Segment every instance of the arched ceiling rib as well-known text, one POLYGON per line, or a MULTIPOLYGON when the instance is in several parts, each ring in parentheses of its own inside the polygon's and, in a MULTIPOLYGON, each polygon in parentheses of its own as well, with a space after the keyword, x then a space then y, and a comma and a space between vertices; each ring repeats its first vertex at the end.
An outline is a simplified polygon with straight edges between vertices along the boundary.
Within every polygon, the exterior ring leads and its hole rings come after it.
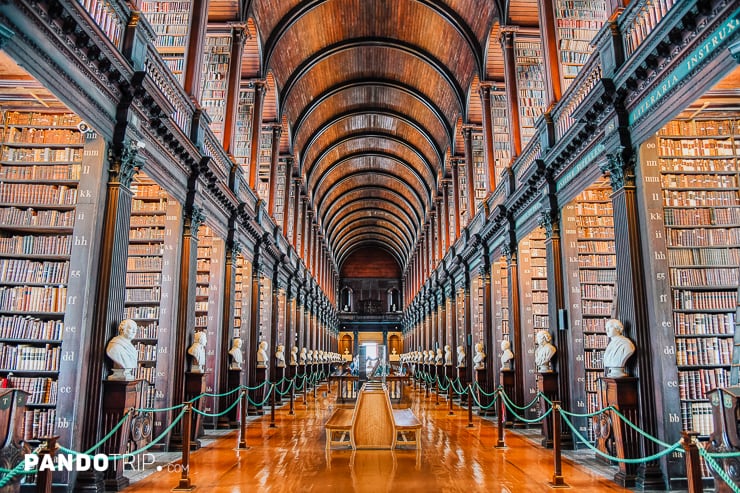
POLYGON ((461 117, 478 122, 480 108, 470 109, 469 99, 477 98, 477 78, 486 79, 486 51, 498 2, 475 0, 253 0, 250 11, 257 25, 262 57, 260 75, 274 77, 274 95, 277 106, 273 119, 282 123, 281 153, 292 152, 326 242, 338 266, 356 249, 374 246, 390 253, 402 266, 407 265, 425 220, 438 193, 438 178, 444 175, 445 157, 454 146, 461 117))

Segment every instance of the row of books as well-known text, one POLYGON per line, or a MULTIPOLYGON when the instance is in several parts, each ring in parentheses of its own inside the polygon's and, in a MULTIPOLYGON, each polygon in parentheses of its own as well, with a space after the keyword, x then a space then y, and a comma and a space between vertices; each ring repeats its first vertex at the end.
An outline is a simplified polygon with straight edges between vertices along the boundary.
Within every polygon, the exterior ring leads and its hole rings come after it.
POLYGON ((93 19, 114 45, 118 45, 125 20, 120 18, 116 10, 108 0, 78 0, 89 13, 93 19))
POLYGON ((139 361, 152 361, 156 360, 157 354, 157 346, 155 345, 141 343, 137 343, 136 346, 139 361))
POLYGON ((695 338, 697 337, 680 337, 676 339, 676 358, 678 366, 693 365, 730 365, 732 360, 732 352, 733 342, 731 338, 708 337, 695 338))
POLYGON ((75 205, 77 202, 77 188, 65 185, 20 184, 3 182, 0 182, 0 202, 47 205, 75 205))
POLYGON ((128 252, 129 256, 133 255, 138 256, 161 256, 163 253, 163 248, 161 244, 130 244, 128 248, 128 252))
POLYGON ((579 229, 580 236, 579 240, 605 239, 614 240, 614 228, 611 226, 600 226, 594 227, 580 226, 579 229))
POLYGON ((127 288, 125 302, 155 302, 160 300, 161 292, 160 286, 156 286, 149 288, 127 288))
POLYGON ((664 173, 682 173, 705 172, 732 172, 735 168, 734 160, 730 159, 712 159, 684 158, 677 156, 670 158, 662 158, 658 160, 660 171, 664 173))
POLYGON ((597 238, 591 238, 592 241, 580 242, 577 247, 578 253, 598 253, 615 254, 615 246, 614 241, 594 241, 599 239, 597 238))
POLYGON ((72 113, 37 112, 19 111, 8 111, 4 113, 5 119, 5 123, 9 125, 49 126, 67 126, 65 127, 77 126, 81 120, 76 114, 72 113))
POLYGON ((0 370, 7 371, 59 371, 60 346, 47 344, 42 347, 25 344, 18 344, 18 345, 0 342, 0 370))
POLYGON ((20 236, 0 237, 0 254, 13 255, 44 255, 67 256, 70 254, 72 242, 70 236, 37 236, 27 235, 25 236, 20 236))
POLYGON ((605 333, 606 331, 605 327, 606 317, 601 318, 585 318, 581 321, 583 328, 583 333, 605 333))
POLYGON ((698 432, 701 436, 707 436, 711 434, 713 430, 712 413, 712 407, 710 403, 706 402, 681 402, 681 417, 682 425, 684 430, 690 430, 698 432))
POLYGON ((721 310, 734 311, 737 304, 737 294, 736 290, 728 291, 715 291, 707 292, 699 291, 681 290, 673 289, 673 295, 674 309, 693 310, 721 310))
POLYGON ((65 311, 66 307, 67 290, 66 286, 59 286, 55 287, 49 286, 42 287, 30 286, 3 287, 0 287, 0 310, 6 311, 29 312, 48 312, 57 313, 65 311))
POLYGON ((600 284, 611 283, 616 283, 616 270, 579 270, 579 279, 581 284, 588 283, 596 283, 600 284))
POLYGON ((56 379, 45 377, 16 377, 9 374, 8 381, 10 387, 24 390, 30 394, 26 403, 27 405, 46 404, 56 404, 58 383, 56 379))
POLYGON ((671 173, 662 175, 661 180, 663 186, 669 188, 695 188, 699 189, 708 188, 738 188, 738 178, 736 175, 724 174, 677 174, 671 173))
POLYGON ((150 214, 140 214, 132 216, 130 222, 130 226, 137 227, 141 227, 145 226, 154 227, 164 228, 164 216, 156 214, 154 215, 150 214))
POLYGON ((5 165, 0 168, 0 180, 51 181, 79 180, 81 175, 81 164, 52 164, 14 165, 5 165))
POLYGON ((739 282, 738 268, 711 268, 670 268, 670 276, 671 284, 678 287, 693 286, 737 286, 739 282))
POLYGON ((675 206, 678 207, 707 207, 740 206, 740 199, 735 191, 710 191, 698 190, 688 191, 664 190, 664 204, 669 207, 675 206))
POLYGON ((50 227, 63 227, 70 228, 74 226, 75 219, 75 215, 74 211, 43 210, 39 210, 31 208, 23 209, 12 207, 0 208, 0 224, 11 226, 27 226, 50 227))
POLYGON ((704 138, 688 139, 684 138, 679 140, 667 139, 660 139, 658 145, 660 157, 678 157, 682 158, 693 157, 733 157, 736 153, 735 143, 733 140, 725 139, 704 138))
POLYGON ((668 229, 666 237, 666 245, 671 246, 698 247, 708 246, 736 246, 740 245, 740 228, 696 228, 692 229, 668 229))
POLYGON ((50 340, 61 341, 64 325, 63 321, 59 320, 42 320, 35 317, 25 316, 8 316, 2 315, 0 318, 0 338, 11 339, 27 339, 50 340))
POLYGON ((137 256, 129 256, 127 259, 127 271, 161 271, 162 267, 162 257, 154 255, 155 256, 147 256, 143 257, 137 256))
POLYGON ((132 286, 136 285, 140 286, 145 285, 152 286, 161 284, 162 276, 160 272, 127 272, 126 277, 126 286, 132 286))
POLYGON ((132 212, 165 212, 166 210, 167 202, 165 198, 158 198, 153 201, 151 200, 142 200, 139 198, 135 198, 132 202, 132 212))
POLYGON ((165 232, 163 228, 150 227, 146 227, 140 228, 135 227, 130 229, 129 234, 129 240, 139 240, 162 241, 164 240, 165 232))
POLYGON ((584 334, 584 347, 587 349, 605 349, 608 343, 608 337, 604 334, 584 334))
POLYGON ((707 335, 711 334, 724 335, 734 335, 735 315, 733 312, 723 313, 690 313, 676 312, 674 315, 674 327, 676 335, 707 335))
POLYGON ((82 133, 77 130, 73 130, 54 128, 16 127, 12 127, 6 130, 4 137, 6 144, 55 144, 78 145, 84 144, 84 138, 82 133))
POLYGON ((26 441, 42 438, 50 437, 54 435, 56 418, 56 409, 33 409, 24 412, 23 429, 23 440, 26 441))
POLYGON ((626 56, 631 55, 648 35, 653 31, 656 26, 672 6, 676 0, 658 0, 646 3, 643 9, 639 11, 633 20, 631 25, 625 26, 626 56))
POLYGON ((616 255, 608 254, 599 255, 597 254, 580 254, 578 258, 578 262, 580 267, 584 268, 595 267, 616 267, 616 255))
POLYGON ((740 120, 720 120, 710 119, 704 120, 700 119, 682 120, 677 119, 670 122, 658 131, 658 136, 683 136, 688 135, 713 136, 722 136, 731 135, 737 131, 740 127, 740 120))
POLYGON ((585 367, 592 370, 604 370, 603 358, 604 352, 599 350, 594 351, 586 351, 584 354, 584 359, 585 367))
POLYGON ((616 296, 616 286, 609 284, 604 285, 600 284, 585 284, 580 287, 580 293, 583 298, 593 298, 605 300, 613 300, 616 296))
POLYGON ((159 306, 127 306, 125 309, 125 317, 135 319, 159 319, 159 306))
POLYGON ((585 316, 601 316, 608 317, 612 315, 613 309, 613 301, 608 301, 582 300, 581 306, 582 308, 582 314, 585 316))
POLYGON ((706 225, 721 225, 725 226, 734 225, 740 223, 740 208, 704 208, 682 209, 664 209, 664 220, 666 226, 683 226, 706 225))
POLYGON ((2 147, 0 154, 0 160, 10 163, 43 163, 50 164, 68 162, 80 163, 82 157, 82 147, 48 148, 30 148, 2 147))
POLYGON ((157 320, 154 321, 138 323, 138 328, 137 333, 135 339, 158 339, 159 325, 157 320))
POLYGON ((699 400, 707 398, 707 392, 715 388, 722 387, 726 387, 730 385, 730 370, 723 368, 709 368, 707 369, 691 370, 679 372, 679 394, 681 399, 686 400, 699 400))
POLYGON ((47 261, 41 262, 24 259, 2 258, 0 261, 0 283, 31 283, 66 284, 69 274, 69 261, 59 262, 47 261))

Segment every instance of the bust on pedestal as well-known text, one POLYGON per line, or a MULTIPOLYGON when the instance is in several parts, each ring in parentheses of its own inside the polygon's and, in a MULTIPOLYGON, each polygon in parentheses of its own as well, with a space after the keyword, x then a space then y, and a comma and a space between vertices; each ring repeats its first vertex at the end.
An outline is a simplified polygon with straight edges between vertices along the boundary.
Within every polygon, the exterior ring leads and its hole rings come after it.
POLYGON ((296 366, 298 363, 298 350, 297 346, 293 346, 291 349, 290 356, 290 360, 289 364, 292 366, 296 366))
POLYGON ((279 368, 284 368, 286 365, 284 351, 284 345, 280 344, 278 344, 275 355, 277 366, 279 368))
POLYGON ((500 359, 501 363, 501 370, 512 370, 513 361, 514 355, 510 348, 511 348, 511 343, 507 340, 501 340, 500 347, 502 351, 500 359))
POLYGON ((627 361, 634 353, 636 348, 632 341, 623 335, 624 326, 618 319, 610 319, 605 324, 606 333, 609 338, 609 342, 605 350, 603 358, 605 373, 605 377, 624 377, 629 375, 625 370, 625 365, 627 361))
POLYGON ((241 338, 235 337, 233 340, 231 349, 229 350, 229 354, 231 358, 229 369, 232 370, 241 370, 243 362, 243 355, 241 350, 242 344, 241 338))
POLYGON ((194 335, 194 341, 187 351, 191 358, 191 372, 196 373, 204 373, 204 368, 206 360, 206 354, 205 347, 207 343, 207 340, 205 331, 197 331, 194 335))
POLYGON ((266 368, 267 366, 268 356, 267 352, 268 348, 268 343, 264 340, 259 343, 257 354, 257 368, 266 368))
POLYGON ((485 353, 483 349, 483 344, 479 342, 475 346, 475 354, 473 360, 475 370, 484 370, 484 361, 486 357, 485 353))
POLYGON ((535 352, 535 363, 537 367, 537 372, 542 373, 551 372, 553 371, 551 361, 556 352, 555 346, 551 343, 552 337, 548 330, 541 330, 537 332, 536 337, 537 348, 535 352))
POLYGON ((118 329, 118 335, 113 337, 109 342, 106 348, 106 353, 113 363, 112 368, 112 373, 107 380, 121 380, 125 381, 134 379, 133 370, 138 367, 138 350, 133 346, 132 341, 135 337, 138 329, 136 322, 130 319, 125 319, 120 322, 118 329))

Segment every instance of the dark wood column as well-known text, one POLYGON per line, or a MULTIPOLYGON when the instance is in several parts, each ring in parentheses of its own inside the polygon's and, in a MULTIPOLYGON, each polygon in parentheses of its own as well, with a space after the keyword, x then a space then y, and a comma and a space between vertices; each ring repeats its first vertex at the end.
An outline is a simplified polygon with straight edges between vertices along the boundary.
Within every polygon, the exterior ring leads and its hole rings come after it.
POLYGON ((290 360, 291 348, 296 345, 295 341, 296 331, 295 323, 296 311, 295 281, 292 275, 288 279, 286 290, 285 309, 285 337, 284 341, 286 360, 286 365, 290 365, 290 360))
POLYGON ((554 4, 551 0, 538 0, 539 24, 543 49, 544 75, 545 79, 544 83, 547 93, 547 100, 545 106, 545 111, 561 99, 562 93, 560 71, 560 65, 558 61, 558 56, 555 19, 554 4))
POLYGON ((449 329, 450 335, 448 339, 448 344, 450 345, 452 354, 452 366, 454 369, 457 365, 456 356, 455 357, 456 347, 459 343, 458 336, 458 332, 460 328, 458 327, 457 306, 457 289, 453 281, 450 285, 450 305, 451 325, 449 329))
POLYGON ((438 303, 439 307, 438 312, 439 319, 438 324, 438 335, 439 347, 443 348, 446 343, 446 299, 444 292, 444 288, 440 286, 438 297, 438 303))
POLYGON ((464 142, 465 156, 466 185, 467 203, 466 207, 468 211, 468 223, 472 220, 476 213, 475 202, 474 174, 473 169, 472 133, 473 127, 469 126, 464 126, 462 129, 462 133, 464 142))
MULTIPOLYGON (((97 275, 98 283, 95 292, 95 303, 88 343, 91 356, 85 361, 88 386, 85 397, 84 416, 80 442, 83 450, 95 445, 101 437, 102 395, 103 386, 100 381, 105 378, 105 349, 108 339, 117 333, 117 326, 124 317, 125 283, 132 198, 131 184, 137 167, 136 161, 137 147, 129 142, 110 145, 108 153, 108 178, 101 234, 99 240, 100 256, 97 275)), ((80 491, 104 491, 103 477, 101 473, 90 472, 78 474, 77 487, 80 491)), ((83 357, 81 353, 79 357, 80 362, 83 357)))
MULTIPOLYGON (((186 199, 184 223, 180 260, 180 270, 178 286, 178 295, 176 324, 175 328, 176 332, 172 381, 172 404, 179 404, 185 401, 185 371, 189 369, 186 360, 186 347, 193 341, 192 328, 195 324, 195 313, 194 309, 196 284, 195 280, 197 261, 198 229, 205 219, 203 211, 197 206, 193 204, 197 191, 197 174, 193 173, 189 180, 189 191, 186 199)), ((177 425, 170 438, 170 449, 177 450, 182 449, 182 427, 177 425)))
MULTIPOLYGON (((639 427, 652 436, 659 436, 656 403, 656 389, 662 388, 663 382, 656 382, 653 371, 652 350, 653 340, 649 323, 647 292, 640 233, 640 217, 636 196, 635 169, 634 153, 620 146, 615 153, 607 153, 607 160, 601 170, 609 174, 613 191, 611 196, 612 200, 615 229, 615 240, 617 271, 617 312, 624 326, 624 335, 634 340, 639 350, 636 355, 637 373, 641 407, 639 427)), ((648 463, 642 463, 638 470, 638 486, 647 489, 662 489, 664 483, 660 463, 656 461, 648 463)), ((642 457, 650 456, 660 451, 653 442, 642 437, 642 457)))
POLYGON ((299 352, 305 345, 305 292, 303 291, 302 286, 297 286, 294 324, 295 326, 295 334, 294 338, 295 344, 299 349, 299 352))
POLYGON ((512 161, 521 154, 522 148, 518 98, 514 46, 514 32, 512 26, 502 26, 501 36, 501 40, 504 58, 504 69, 505 89, 508 107, 508 111, 510 123, 509 132, 510 130, 512 161))
MULTIPOLYGON (((283 236, 290 241, 288 237, 288 225, 290 221, 291 205, 295 208, 295 199, 292 204, 290 198, 290 193, 292 182, 292 178, 294 159, 291 155, 285 158, 286 163, 285 166, 285 175, 283 199, 283 218, 282 226, 283 236)), ((293 229, 295 229, 295 223, 293 223, 293 229)), ((295 211, 292 216, 295 217, 295 211)))
MULTIPOLYGON (((260 297, 260 282, 262 263, 262 242, 259 240, 255 246, 252 264, 250 318, 248 340, 246 352, 247 356, 246 360, 247 372, 247 386, 253 387, 262 382, 257 382, 257 376, 255 354, 260 341, 259 336, 260 314, 261 310, 260 297)), ((259 403, 261 399, 255 399, 256 395, 253 392, 252 399, 259 403)))
POLYGON ((280 145, 280 140, 282 133, 282 127, 278 122, 271 127, 272 135, 271 156, 269 181, 268 210, 270 216, 277 223, 275 218, 276 208, 276 202, 278 189, 277 185, 278 177, 278 168, 279 166, 278 157, 280 145))
POLYGON ((191 10, 190 21, 188 31, 189 35, 185 60, 183 87, 185 91, 192 100, 200 103, 200 99, 202 95, 202 77, 204 44, 208 19, 208 8, 209 0, 193 0, 191 3, 191 10))
POLYGON ((271 307, 270 338, 271 344, 268 351, 269 361, 269 373, 268 377, 272 382, 276 382, 280 379, 277 368, 277 361, 274 356, 280 337, 279 333, 281 329, 279 325, 280 311, 280 305, 279 301, 280 291, 279 273, 280 269, 280 261, 277 261, 274 266, 271 287, 271 307))
POLYGON ((253 83, 255 88, 253 109, 251 135, 249 170, 249 187, 256 193, 257 176, 259 164, 258 160, 259 156, 259 152, 260 136, 262 124, 262 112, 264 100, 264 95, 266 91, 266 86, 264 81, 254 81, 253 83))
MULTIPOLYGON (((480 278, 483 285, 483 337, 482 344, 487 355, 484 361, 484 374, 483 379, 478 382, 485 392, 490 394, 496 389, 496 382, 494 378, 497 359, 495 355, 499 349, 495 347, 494 332, 493 327, 491 275, 491 271, 489 255, 487 248, 484 248, 483 257, 483 263, 479 271, 480 278)), ((493 407, 488 410, 480 409, 480 415, 490 415, 495 413, 493 407)), ((491 402, 491 398, 481 394, 481 404, 487 405, 491 402)))
POLYGON ((483 117, 482 121, 485 153, 485 158, 487 169, 487 190, 488 194, 494 191, 496 187, 495 162, 494 151, 494 141, 491 114, 491 94, 492 84, 489 82, 481 82, 479 91, 482 103, 482 111, 483 117))
POLYGON ((308 205, 308 199, 304 203, 304 213, 303 218, 304 226, 304 230, 302 238, 302 258, 308 271, 310 272, 310 265, 309 260, 311 236, 311 225, 313 216, 313 212, 308 205))
POLYGON ((246 38, 246 25, 236 25, 232 27, 232 42, 230 54, 230 61, 224 119, 223 146, 228 155, 233 155, 235 130, 241 80, 242 55, 246 38))
MULTIPOLYGON (((236 277, 236 258, 241 248, 240 244, 234 240, 236 215, 235 213, 230 220, 226 244, 225 266, 222 305, 222 320, 220 337, 221 341, 220 346, 221 350, 216 359, 216 365, 218 387, 216 392, 223 393, 229 391, 228 370, 230 361, 228 352, 231 347, 231 341, 234 322, 235 289, 236 277)), ((227 398, 218 398, 216 404, 216 412, 223 410, 234 400, 227 398)))
POLYGON ((459 181, 459 168, 460 158, 456 158, 452 157, 450 161, 452 170, 452 192, 454 204, 454 218, 455 236, 451 243, 452 244, 460 237, 460 204, 459 181))
MULTIPOLYGON (((564 327, 556 325, 560 319, 559 314, 562 310, 566 310, 562 249, 560 230, 559 206, 557 202, 555 182, 548 175, 548 187, 550 193, 546 195, 541 214, 540 223, 546 234, 545 244, 546 250, 546 255, 548 298, 548 316, 551 322, 550 327, 554 337, 554 343, 557 349, 556 359, 557 363, 556 370, 558 374, 558 399, 570 408, 575 410, 575 402, 563 401, 572 395, 570 389, 571 385, 570 368, 569 364, 570 356, 571 333, 564 327)), ((573 437, 568 427, 561 427, 561 446, 568 449, 573 448, 573 437)))
POLYGON ((472 382, 472 360, 473 356, 472 333, 472 314, 471 291, 471 282, 470 273, 466 264, 465 268, 464 285, 464 335, 462 344, 465 348, 466 355, 465 360, 465 377, 467 382, 472 382))
POLYGON ((437 230, 438 234, 437 239, 437 247, 439 252, 438 259, 440 261, 444 258, 445 250, 443 244, 444 233, 443 222, 444 213, 443 206, 443 202, 442 197, 438 195, 435 200, 436 204, 437 216, 437 230))
POLYGON ((521 332, 521 320, 517 256, 516 243, 513 242, 513 234, 510 233, 511 243, 505 244, 502 248, 502 253, 507 257, 508 285, 509 315, 511 346, 514 352, 514 375, 515 389, 514 396, 510 396, 515 402, 524 403, 524 392, 523 357, 522 353, 525 351, 521 332))

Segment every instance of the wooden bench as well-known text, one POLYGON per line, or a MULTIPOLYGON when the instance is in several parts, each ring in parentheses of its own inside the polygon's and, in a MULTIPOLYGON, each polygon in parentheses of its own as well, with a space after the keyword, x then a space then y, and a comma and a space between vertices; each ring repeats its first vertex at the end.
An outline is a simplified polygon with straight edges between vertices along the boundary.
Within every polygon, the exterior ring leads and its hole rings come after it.
POLYGON ((393 409, 393 415, 394 423, 397 435, 396 442, 396 446, 403 445, 411 445, 420 450, 421 448, 421 422, 413 413, 410 409, 393 409), (413 440, 407 438, 406 434, 412 432, 413 432, 413 440))
POLYGON ((326 448, 330 449, 336 446, 351 446, 350 435, 354 411, 353 409, 341 408, 336 409, 325 425, 326 435, 326 448), (338 433, 338 438, 335 437, 338 433))
POLYGON ((376 388, 364 389, 360 393, 357 406, 353 409, 342 408, 336 409, 325 425, 326 435, 326 449, 350 446, 354 449, 362 448, 391 449, 401 445, 409 445, 421 450, 421 422, 410 409, 391 409, 390 401, 386 391, 380 391, 376 388), (409 436, 413 432, 413 439, 409 436))

